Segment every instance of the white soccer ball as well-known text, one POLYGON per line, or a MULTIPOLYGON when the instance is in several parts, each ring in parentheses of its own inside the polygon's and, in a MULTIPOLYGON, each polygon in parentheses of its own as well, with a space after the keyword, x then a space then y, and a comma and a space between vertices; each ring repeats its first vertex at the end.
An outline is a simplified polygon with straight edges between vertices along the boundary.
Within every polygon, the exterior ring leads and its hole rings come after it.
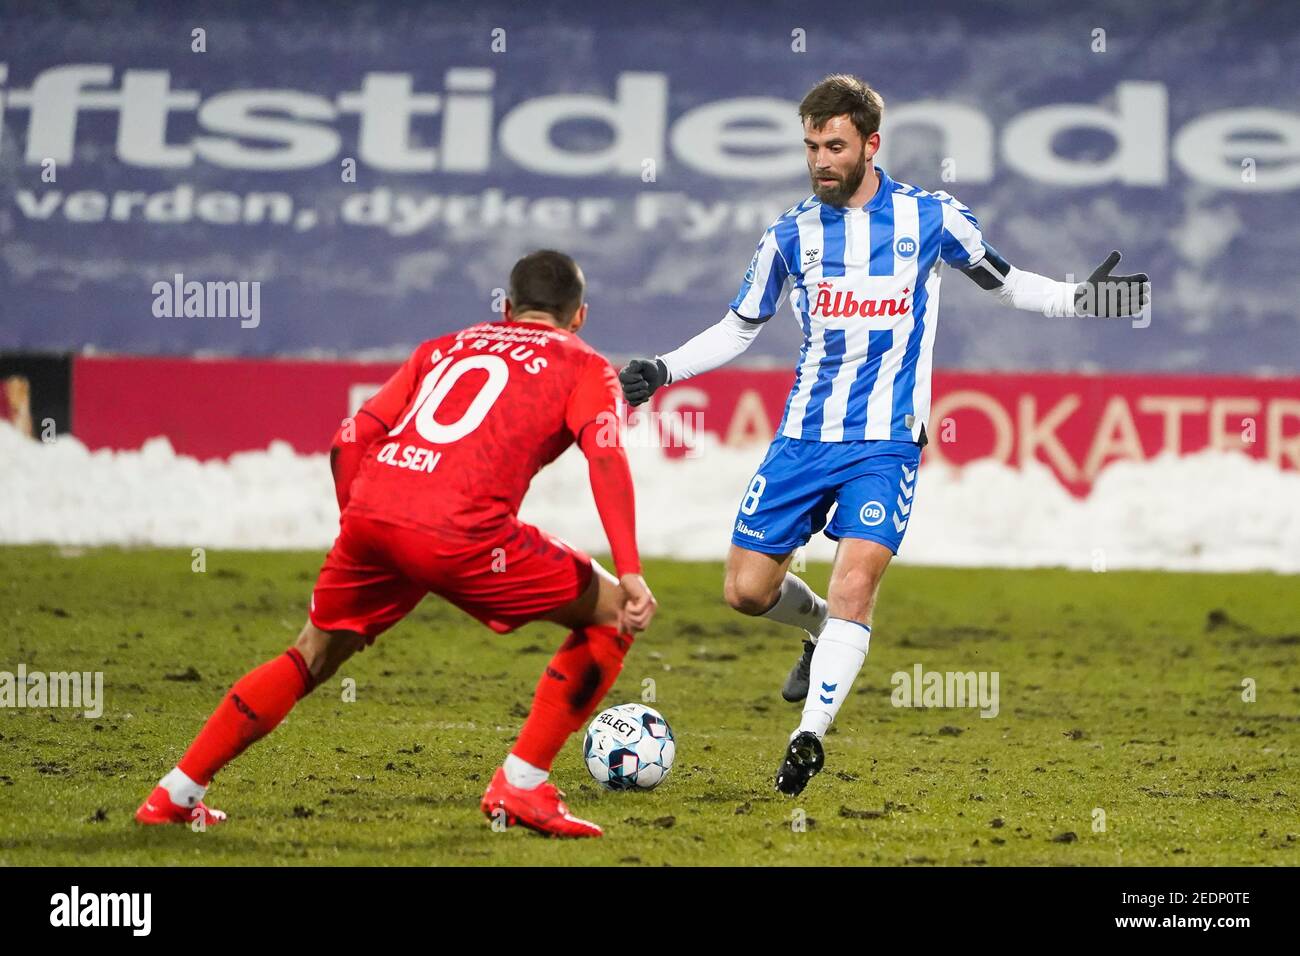
POLYGON ((604 787, 612 790, 653 789, 668 775, 675 758, 675 740, 669 724, 656 710, 638 703, 629 703, 609 708, 596 716, 587 729, 584 743, 583 756, 589 772, 604 787))

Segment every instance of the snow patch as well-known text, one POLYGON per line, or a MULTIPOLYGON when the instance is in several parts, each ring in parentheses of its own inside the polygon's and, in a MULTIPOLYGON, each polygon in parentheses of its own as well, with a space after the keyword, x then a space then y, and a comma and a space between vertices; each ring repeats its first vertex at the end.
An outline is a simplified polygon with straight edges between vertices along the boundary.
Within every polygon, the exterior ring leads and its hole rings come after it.
MULTIPOLYGON (((1069 496, 1044 465, 1018 470, 988 460, 958 468, 923 462, 900 560, 915 564, 1012 567, 1133 568, 1220 571, 1258 569, 1300 573, 1300 475, 1239 454, 1204 452, 1182 458, 1167 456, 1142 463, 1118 462, 1103 470, 1087 500, 1069 496)), ((337 511, 326 455, 298 455, 284 442, 207 463, 176 454, 167 438, 154 438, 135 451, 91 451, 71 436, 47 444, 25 438, 0 422, 0 543, 325 550, 337 532, 337 511)), ((644 556, 718 560, 726 555, 737 506, 764 452, 761 447, 740 449, 702 443, 696 456, 672 460, 653 447, 628 449, 637 486, 639 539, 644 556)), ((588 487, 586 461, 572 448, 535 478, 520 516, 589 551, 603 554, 607 547, 588 487)), ((817 534, 806 551, 809 560, 829 560, 835 544, 817 534)))

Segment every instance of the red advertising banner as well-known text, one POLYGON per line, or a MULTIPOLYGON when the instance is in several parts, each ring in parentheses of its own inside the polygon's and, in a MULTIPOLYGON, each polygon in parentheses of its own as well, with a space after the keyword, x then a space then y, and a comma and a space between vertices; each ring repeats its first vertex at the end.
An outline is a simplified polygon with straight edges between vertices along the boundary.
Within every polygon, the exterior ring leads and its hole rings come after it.
POLYGON ((75 357, 72 364, 72 418, 74 434, 90 448, 136 448, 152 436, 167 436, 176 452, 204 459, 227 456, 235 452, 266 448, 271 441, 284 440, 300 453, 324 452, 340 421, 347 416, 398 368, 395 362, 376 363, 134 357, 75 357))
MULTIPOLYGON (((936 373, 926 458, 960 465, 989 457, 1017 466, 1034 459, 1049 466, 1071 492, 1084 496, 1104 466, 1118 460, 1145 460, 1161 454, 1185 455, 1211 447, 1238 451, 1288 469, 1300 469, 1300 379, 1193 376, 942 372, 936 373)), ((396 369, 396 363, 105 357, 76 357, 72 371, 72 419, 76 436, 91 448, 134 448, 153 436, 166 435, 177 452, 205 459, 266 447, 272 440, 286 441, 298 452, 324 452, 337 425, 396 369)), ((767 443, 778 425, 791 379, 789 370, 722 369, 666 389, 651 406, 658 427, 704 431, 731 445, 767 443)))

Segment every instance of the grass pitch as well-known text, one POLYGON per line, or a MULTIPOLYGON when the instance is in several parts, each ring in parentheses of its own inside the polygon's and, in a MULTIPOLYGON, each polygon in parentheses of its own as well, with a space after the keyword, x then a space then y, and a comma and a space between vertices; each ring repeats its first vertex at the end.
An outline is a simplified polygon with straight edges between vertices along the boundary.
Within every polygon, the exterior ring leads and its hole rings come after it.
MULTIPOLYGON (((232 681, 294 640, 322 554, 208 552, 206 573, 193 573, 188 550, 4 548, 0 550, 0 670, 103 671, 106 709, 96 720, 68 710, 0 708, 0 865, 535 864, 724 865, 1293 864, 1300 860, 1300 633, 1300 580, 1284 576, 891 568, 883 586, 868 662, 827 741, 828 768, 793 802, 773 791, 774 770, 799 709, 780 700, 778 689, 800 646, 795 631, 742 617, 721 603, 721 565, 651 561, 646 571, 662 607, 653 629, 638 639, 605 705, 640 699, 648 687, 678 738, 677 764, 663 786, 650 793, 604 793, 587 775, 575 737, 553 771, 575 812, 607 827, 601 841, 548 841, 521 830, 492 832, 476 804, 527 711, 533 686, 563 632, 546 624, 498 637, 433 597, 297 707, 282 726, 220 774, 209 795, 231 822, 205 832, 135 827, 131 814, 159 776, 173 764, 232 681), (924 670, 998 672, 999 713, 985 720, 976 709, 894 707, 891 674, 924 670), (355 702, 344 701, 344 678, 355 680, 355 702), (1253 680, 1255 701, 1242 700, 1246 678, 1253 680)), ((829 568, 812 565, 805 576, 823 594, 829 568)))

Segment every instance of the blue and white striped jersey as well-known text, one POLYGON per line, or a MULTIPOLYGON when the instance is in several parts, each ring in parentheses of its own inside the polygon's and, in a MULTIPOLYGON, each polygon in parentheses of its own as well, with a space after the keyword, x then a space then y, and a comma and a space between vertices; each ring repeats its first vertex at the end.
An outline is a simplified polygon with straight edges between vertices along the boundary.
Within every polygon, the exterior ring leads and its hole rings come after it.
POLYGON ((778 433, 791 438, 829 442, 870 439, 918 441, 930 410, 932 356, 939 300, 941 261, 965 269, 982 261, 986 251, 979 226, 969 209, 944 192, 929 192, 893 180, 879 166, 880 186, 872 201, 862 208, 831 208, 812 195, 780 216, 765 232, 730 309, 749 322, 764 322, 777 311, 787 280, 792 280, 790 299, 804 336, 795 379, 778 433))

